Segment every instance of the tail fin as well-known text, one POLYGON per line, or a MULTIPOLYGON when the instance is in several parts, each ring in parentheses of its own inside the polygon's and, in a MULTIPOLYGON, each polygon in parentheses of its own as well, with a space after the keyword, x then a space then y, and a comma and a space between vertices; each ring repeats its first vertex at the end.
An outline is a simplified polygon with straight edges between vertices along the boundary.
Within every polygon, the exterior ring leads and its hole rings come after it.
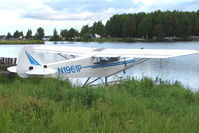
POLYGON ((37 56, 35 52, 35 51, 32 46, 25 46, 21 51, 21 52, 18 58, 17 68, 17 72, 20 77, 24 77, 25 78, 29 76, 26 72, 27 72, 34 69, 35 68, 39 68, 43 67, 43 63, 41 61, 37 56))

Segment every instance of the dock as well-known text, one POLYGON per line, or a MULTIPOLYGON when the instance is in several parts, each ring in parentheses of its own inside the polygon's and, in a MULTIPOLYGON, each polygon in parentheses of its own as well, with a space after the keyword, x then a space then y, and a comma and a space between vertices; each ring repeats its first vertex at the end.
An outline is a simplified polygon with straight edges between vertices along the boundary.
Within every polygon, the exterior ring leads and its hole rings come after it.
POLYGON ((7 77, 13 77, 13 74, 7 71, 7 68, 12 66, 16 66, 17 60, 17 58, 11 58, 1 57, 0 60, 0 76, 7 77))

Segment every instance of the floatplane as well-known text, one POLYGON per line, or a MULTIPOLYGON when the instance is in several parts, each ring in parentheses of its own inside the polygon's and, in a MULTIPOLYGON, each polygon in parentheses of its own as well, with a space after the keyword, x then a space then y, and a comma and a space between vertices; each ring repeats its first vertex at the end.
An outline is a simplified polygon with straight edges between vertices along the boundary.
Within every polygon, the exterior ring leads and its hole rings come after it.
POLYGON ((193 50, 179 50, 157 49, 143 49, 145 48, 137 49, 129 49, 95 48, 78 47, 66 46, 58 46, 45 45, 36 47, 29 46, 25 46, 21 51, 18 57, 16 66, 10 67, 7 69, 9 72, 16 73, 21 77, 25 78, 37 76, 47 77, 51 77, 58 78, 56 77, 75 78, 88 78, 83 85, 90 84, 102 78, 105 78, 105 84, 107 84, 107 78, 116 74, 130 68, 146 61, 153 58, 168 58, 188 55, 198 53, 199 51, 193 50), (64 58, 64 60, 51 63, 44 64, 38 56, 37 52, 45 52, 58 54, 64 58), (97 78, 90 82, 90 78, 97 78))

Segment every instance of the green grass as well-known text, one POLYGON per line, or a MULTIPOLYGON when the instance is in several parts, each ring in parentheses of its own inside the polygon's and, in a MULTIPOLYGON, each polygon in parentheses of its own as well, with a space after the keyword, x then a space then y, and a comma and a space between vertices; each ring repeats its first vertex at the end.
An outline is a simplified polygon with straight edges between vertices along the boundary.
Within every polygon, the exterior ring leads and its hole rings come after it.
POLYGON ((44 44, 44 41, 40 40, 0 40, 0 44, 44 44))
POLYGON ((197 133, 199 130, 199 94, 185 89, 177 82, 173 84, 156 81, 146 78, 139 81, 134 79, 128 80, 120 84, 104 87, 95 87, 95 88, 87 86, 83 88, 74 86, 67 82, 49 78, 42 78, 22 79, 17 77, 13 79, 0 78, 0 132, 4 133, 9 132, 53 132, 80 132, 103 133, 111 132, 115 133, 120 132, 129 133, 134 132, 149 133, 174 133, 178 132, 183 133, 197 133))

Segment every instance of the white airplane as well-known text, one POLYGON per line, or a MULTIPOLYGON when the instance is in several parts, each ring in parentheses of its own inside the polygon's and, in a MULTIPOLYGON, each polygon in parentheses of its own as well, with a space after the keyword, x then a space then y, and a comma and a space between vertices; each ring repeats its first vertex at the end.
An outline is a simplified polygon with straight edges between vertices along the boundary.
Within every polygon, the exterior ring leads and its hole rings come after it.
POLYGON ((24 78, 36 76, 55 77, 55 78, 59 77, 72 78, 88 78, 84 85, 87 84, 91 77, 96 77, 97 79, 89 83, 89 84, 94 82, 102 77, 105 77, 105 81, 107 84, 107 77, 114 75, 127 69, 143 62, 152 58, 167 58, 188 55, 198 53, 199 51, 193 50, 174 50, 152 49, 115 49, 93 48, 78 47, 64 46, 53 46, 43 45, 38 47, 26 46, 22 50, 18 57, 18 61, 17 66, 9 67, 7 70, 13 73, 17 73, 19 76, 24 78), (35 51, 44 52, 56 53, 65 58, 65 60, 52 63, 45 64, 40 60, 35 51))

